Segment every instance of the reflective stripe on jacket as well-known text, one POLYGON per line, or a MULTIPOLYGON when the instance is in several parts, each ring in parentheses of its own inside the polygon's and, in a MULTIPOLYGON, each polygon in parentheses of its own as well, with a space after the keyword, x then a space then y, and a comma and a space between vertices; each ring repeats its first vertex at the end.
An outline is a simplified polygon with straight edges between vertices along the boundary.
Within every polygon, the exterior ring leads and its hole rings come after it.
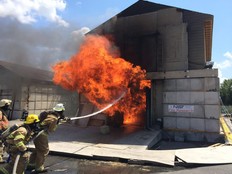
POLYGON ((29 129, 28 131, 25 127, 21 126, 23 127, 20 127, 9 135, 6 140, 6 142, 10 145, 14 146, 20 151, 25 151, 27 149, 26 145, 29 141, 30 137, 29 129))

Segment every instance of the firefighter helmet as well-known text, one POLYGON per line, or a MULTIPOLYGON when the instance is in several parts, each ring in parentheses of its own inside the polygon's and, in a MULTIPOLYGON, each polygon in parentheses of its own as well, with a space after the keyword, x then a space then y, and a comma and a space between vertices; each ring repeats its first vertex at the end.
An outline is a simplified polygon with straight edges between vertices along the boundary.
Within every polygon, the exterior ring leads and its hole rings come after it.
POLYGON ((26 121, 25 119, 24 124, 30 124, 39 122, 39 118, 38 115, 34 114, 30 114, 26 117, 26 121))
POLYGON ((57 112, 61 111, 64 111, 65 109, 64 105, 61 103, 57 104, 53 109, 55 111, 59 111, 57 112))
POLYGON ((3 106, 8 105, 9 106, 12 102, 12 100, 7 99, 4 99, 0 100, 0 107, 5 107, 3 106))

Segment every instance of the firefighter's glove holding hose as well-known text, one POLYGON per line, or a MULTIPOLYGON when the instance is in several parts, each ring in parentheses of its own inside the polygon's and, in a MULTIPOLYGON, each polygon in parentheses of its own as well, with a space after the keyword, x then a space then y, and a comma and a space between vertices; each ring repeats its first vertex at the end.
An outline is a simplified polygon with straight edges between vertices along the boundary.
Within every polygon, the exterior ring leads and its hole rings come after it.
POLYGON ((65 123, 71 120, 70 119, 69 117, 63 117, 62 119, 60 118, 59 117, 58 124, 61 122, 62 124, 62 122, 65 123))
POLYGON ((27 147, 26 150, 22 151, 19 151, 19 154, 22 156, 27 152, 29 151, 27 147))
POLYGON ((70 121, 70 118, 68 117, 64 117, 64 119, 62 120, 66 121, 70 121))

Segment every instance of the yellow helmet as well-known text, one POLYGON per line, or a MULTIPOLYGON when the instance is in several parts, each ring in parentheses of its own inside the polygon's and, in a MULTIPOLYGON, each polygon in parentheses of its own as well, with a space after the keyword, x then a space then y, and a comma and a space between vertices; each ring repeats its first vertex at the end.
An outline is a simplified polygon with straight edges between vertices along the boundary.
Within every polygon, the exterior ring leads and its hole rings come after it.
POLYGON ((30 124, 39 122, 39 118, 38 115, 34 114, 30 114, 26 117, 26 121, 25 119, 24 124, 30 124))

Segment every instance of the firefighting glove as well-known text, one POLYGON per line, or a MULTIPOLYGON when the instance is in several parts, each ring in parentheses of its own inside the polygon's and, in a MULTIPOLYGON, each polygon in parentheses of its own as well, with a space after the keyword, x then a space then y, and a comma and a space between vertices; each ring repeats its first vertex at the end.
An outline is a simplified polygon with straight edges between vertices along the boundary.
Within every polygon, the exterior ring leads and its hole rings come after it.
POLYGON ((68 117, 64 117, 64 119, 62 120, 66 121, 70 121, 70 118, 68 117))
POLYGON ((27 152, 29 151, 28 148, 24 151, 20 151, 19 154, 21 156, 22 156, 27 152))

